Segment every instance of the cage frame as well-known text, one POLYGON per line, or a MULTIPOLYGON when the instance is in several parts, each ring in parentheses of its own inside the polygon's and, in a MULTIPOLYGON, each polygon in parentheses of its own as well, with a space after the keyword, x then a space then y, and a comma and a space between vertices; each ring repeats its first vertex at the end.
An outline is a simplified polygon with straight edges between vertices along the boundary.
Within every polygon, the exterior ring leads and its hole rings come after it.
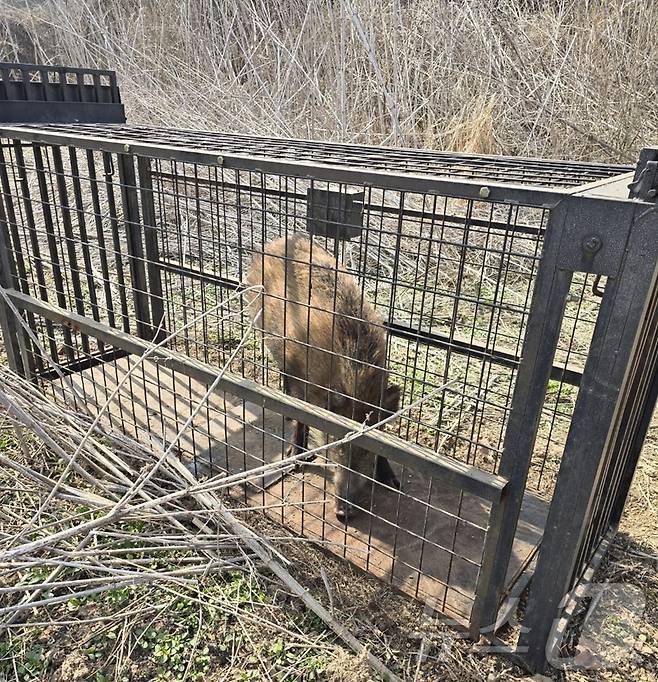
MULTIPOLYGON (((11 188, 4 156, 0 160, 0 284, 7 298, 0 303, 0 326, 12 368, 30 377, 30 354, 11 307, 88 334, 128 354, 141 354, 150 345, 163 296, 158 269, 157 217, 152 205, 151 160, 156 159, 357 185, 372 183, 398 191, 420 192, 462 199, 534 206, 550 211, 526 330, 511 407, 498 474, 492 474, 376 430, 360 437, 368 449, 487 498, 492 505, 469 631, 471 638, 495 638, 507 572, 547 384, 556 371, 555 354, 569 288, 576 272, 608 277, 583 374, 567 375, 580 389, 528 595, 528 605, 516 651, 531 670, 543 670, 557 647, 564 627, 565 595, 574 594, 581 579, 600 559, 617 528, 658 392, 658 347, 650 341, 658 323, 658 241, 652 238, 657 225, 654 165, 658 151, 647 147, 634 170, 624 167, 602 179, 568 187, 529 186, 485 178, 459 178, 227 152, 225 147, 214 149, 175 143, 181 131, 169 130, 170 145, 139 140, 140 129, 95 125, 80 130, 54 125, 0 125, 0 140, 15 151, 71 148, 113 154, 117 160, 132 279, 137 283, 134 299, 138 333, 133 335, 39 299, 16 287, 16 264, 9 243, 17 220, 13 204, 19 200, 11 188), (597 497, 612 492, 613 498, 604 509, 605 527, 594 539, 584 566, 577 564, 593 527, 597 497)), ((356 422, 276 390, 227 373, 220 382, 220 388, 340 437, 358 428, 356 422)), ((217 378, 210 365, 163 348, 155 354, 160 362, 207 385, 217 378)), ((374 153, 387 154, 379 148, 369 148, 374 153)))

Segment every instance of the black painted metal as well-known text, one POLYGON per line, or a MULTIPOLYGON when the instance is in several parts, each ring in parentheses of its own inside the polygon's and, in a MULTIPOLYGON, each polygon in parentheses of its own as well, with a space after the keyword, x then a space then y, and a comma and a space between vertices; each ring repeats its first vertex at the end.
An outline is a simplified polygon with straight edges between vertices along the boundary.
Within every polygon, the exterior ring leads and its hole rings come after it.
MULTIPOLYGON (((560 649, 565 635, 578 606, 587 595, 587 589, 594 581, 596 573, 616 534, 616 527, 611 527, 607 533, 601 539, 586 567, 581 571, 576 585, 565 597, 565 601, 561 617, 554 620, 549 636, 544 647, 546 662, 552 667, 559 669, 564 665, 560 655, 560 649)), ((521 660, 522 665, 528 666, 528 658, 521 660)))
POLYGON ((614 492, 615 496, 611 506, 609 522, 611 527, 616 528, 620 522, 626 501, 642 450, 646 436, 658 399, 658 363, 654 360, 652 370, 650 374, 651 379, 647 394, 642 405, 638 423, 630 445, 628 456, 621 470, 617 488, 614 492))
POLYGON ((143 227, 140 216, 137 191, 137 184, 134 165, 134 157, 123 154, 118 157, 119 176, 123 210, 123 216, 127 241, 127 251, 131 277, 138 334, 141 338, 154 340, 155 332, 151 325, 151 319, 145 261, 143 234, 143 227))
POLYGON ((564 595, 573 583, 579 555, 590 528, 598 484, 615 452, 612 445, 619 431, 629 366, 633 360, 649 299, 656 285, 656 264, 658 260, 658 244, 655 239, 658 222, 655 214, 644 207, 630 207, 638 212, 628 217, 626 250, 619 270, 607 284, 581 385, 581 396, 577 404, 562 460, 541 548, 537 568, 530 591, 524 623, 525 628, 518 645, 527 648, 527 663, 533 669, 542 669, 546 663, 546 643, 564 595))
MULTIPOLYGON (((453 335, 440 334, 427 329, 416 329, 394 320, 383 323, 391 335, 423 344, 431 347, 449 349, 457 353, 487 360, 499 365, 515 368, 519 366, 520 357, 509 349, 498 347, 492 349, 477 341, 453 335)), ((167 271, 202 282, 212 283, 236 291, 240 286, 239 281, 215 276, 189 267, 185 267, 164 259, 158 259, 159 269, 167 271)), ((576 386, 579 385, 582 374, 578 369, 558 363, 552 363, 549 378, 576 386)))
POLYGON ((624 390, 615 439, 609 449, 610 453, 605 460, 603 470, 598 482, 590 516, 589 527, 579 553, 572 581, 575 582, 603 534, 610 528, 616 529, 632 477, 631 471, 635 471, 641 448, 656 401, 655 377, 658 371, 658 291, 654 288, 643 323, 638 331, 637 345, 624 390))
POLYGON ((123 104, 113 104, 86 102, 33 101, 0 101, 0 123, 41 123, 46 124, 54 121, 64 123, 94 122, 99 121, 110 123, 124 123, 126 118, 123 104))
MULTIPOLYGON (((476 467, 461 464, 403 441, 396 437, 378 430, 373 430, 360 436, 359 443, 363 447, 388 458, 419 467, 429 476, 438 474, 450 485, 454 485, 491 501, 499 500, 506 486, 506 481, 501 477, 483 472, 476 467)), ((252 381, 224 372, 217 388, 278 411, 294 419, 301 418, 311 426, 324 429, 337 436, 341 437, 360 429, 360 425, 351 420, 321 408, 313 407, 304 401, 274 390, 264 388, 252 381)), ((149 342, 125 333, 58 307, 18 293, 9 291, 10 298, 18 308, 48 317, 51 321, 76 327, 88 335, 96 337, 128 354, 142 354, 150 348, 149 342)), ((152 355, 165 367, 173 368, 208 385, 212 384, 217 378, 217 372, 213 367, 159 347, 152 355)))
POLYGON ((516 530, 516 525, 521 506, 545 395, 553 363, 566 301, 573 273, 558 268, 559 252, 564 239, 568 208, 564 203, 551 213, 543 257, 538 273, 533 298, 535 302, 528 323, 524 345, 524 353, 517 378, 499 471, 509 480, 508 520, 498 538, 498 546, 493 550, 496 558, 488 591, 479 593, 474 609, 478 624, 486 629, 490 628, 495 622, 516 530))
MULTIPOLYGON (((124 350, 116 348, 102 352, 89 354, 71 363, 64 363, 60 364, 57 371, 51 369, 40 371, 37 375, 40 380, 56 380, 64 376, 73 375, 80 372, 104 365, 106 363, 112 362, 130 356, 130 353, 124 350)), ((102 340, 100 344, 104 345, 102 340)))
POLYGON ((125 143, 140 145, 150 144, 182 149, 207 150, 220 154, 249 156, 253 158, 279 159, 286 161, 309 162, 316 165, 348 166, 382 171, 458 178, 480 178, 493 182, 544 187, 556 186, 575 187, 605 177, 609 177, 633 170, 631 166, 510 157, 464 154, 411 149, 390 148, 327 142, 261 137, 213 132, 133 126, 114 127, 81 125, 77 126, 48 126, 48 132, 112 141, 118 139, 125 143))
POLYGON ((226 168, 301 177, 352 185, 375 184, 401 191, 428 192, 491 202, 516 202, 532 206, 552 207, 566 194, 595 180, 629 172, 632 167, 497 157, 490 157, 332 144, 325 148, 322 144, 309 141, 284 141, 291 144, 280 149, 275 139, 240 137, 224 134, 129 126, 67 125, 0 127, 0 137, 35 140, 53 144, 68 145, 117 153, 128 152, 140 156, 201 164, 217 164, 226 168))
POLYGON ((146 263, 148 278, 148 289, 154 340, 159 343, 166 335, 164 302, 157 228, 151 172, 151 165, 150 160, 140 156, 137 161, 143 224, 146 263))
MULTIPOLYGON (((18 215, 23 209, 29 237, 23 239, 29 243, 35 258, 34 269, 39 296, 44 300, 47 298, 45 281, 39 243, 35 236, 33 207, 30 198, 30 189, 25 167, 23 148, 19 142, 7 147, 7 151, 13 150, 16 167, 20 170, 19 180, 12 189, 10 183, 8 165, 4 150, 0 148, 0 179, 7 220, 11 236, 11 251, 10 260, 15 260, 19 279, 19 289, 25 293, 30 291, 30 284, 28 280, 26 260, 18 229, 18 215)), ((51 322, 47 320, 46 329, 48 340, 47 344, 52 357, 57 357, 57 349, 54 339, 54 333, 51 322)), ((32 354, 34 369, 42 369, 42 361, 40 353, 35 347, 32 354)), ((37 327, 33 316, 28 315, 28 322, 33 333, 37 327)), ((9 243, 4 244, 9 249, 9 243)))
MULTIPOLYGON (((25 374, 26 370, 23 363, 16 320, 3 298, 0 302, 0 326, 2 330, 5 350, 9 367, 20 374, 25 374)), ((3 202, 0 202, 0 286, 6 289, 13 288, 15 281, 14 262, 9 257, 10 251, 7 245, 10 239, 9 230, 4 208, 3 202)))
POLYGON ((647 147, 642 150, 635 171, 634 177, 632 182, 629 186, 631 198, 635 198, 645 201, 658 201, 658 147, 647 147))
POLYGON ((125 123, 126 119, 114 71, 76 68, 50 65, 20 64, 2 62, 0 66, 0 123, 125 123))
POLYGON ((342 240, 349 239, 360 235, 363 227, 363 208, 364 192, 350 193, 342 191, 333 191, 309 187, 307 191, 307 203, 308 211, 307 228, 310 234, 342 240))
MULTIPOLYGON (((38 185, 44 229, 46 236, 47 252, 52 270, 52 276, 55 288, 55 295, 59 306, 67 306, 67 300, 64 280, 66 269, 62 267, 59 235, 55 228, 56 215, 53 215, 55 204, 50 198, 49 177, 41 147, 34 144, 33 149, 34 162, 38 185)), ((69 328, 63 328, 64 351, 67 361, 73 362, 75 358, 73 340, 69 328)), ((53 337, 51 337, 55 353, 54 357, 59 361, 59 352, 53 337)), ((36 240, 36 230, 33 222, 33 235, 36 240)), ((41 289, 45 292, 45 283, 41 289)))

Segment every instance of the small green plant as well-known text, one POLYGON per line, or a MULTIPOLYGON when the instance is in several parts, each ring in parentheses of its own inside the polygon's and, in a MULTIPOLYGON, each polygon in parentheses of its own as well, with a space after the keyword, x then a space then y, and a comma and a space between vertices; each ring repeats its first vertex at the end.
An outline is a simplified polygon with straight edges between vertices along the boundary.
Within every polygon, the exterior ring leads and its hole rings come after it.
POLYGON ((136 644, 139 649, 155 666, 157 680, 166 681, 185 680, 199 681, 203 680, 212 660, 209 646, 199 644, 204 639, 202 631, 200 638, 197 634, 196 612, 192 613, 191 609, 193 605, 189 600, 180 599, 174 604, 173 609, 176 615, 170 628, 153 626, 136 631, 136 644))
POLYGON ((50 573, 52 569, 46 566, 33 565, 24 572, 23 582, 26 584, 39 584, 44 582, 50 573))
POLYGON ((0 679, 17 680, 21 682, 29 682, 42 679, 47 669, 47 663, 43 647, 39 644, 33 644, 21 649, 17 645, 6 642, 0 642, 0 679))
POLYGON ((326 657, 322 655, 316 655, 314 656, 310 656, 304 660, 301 668, 305 680, 313 681, 321 679, 326 671, 328 663, 326 657))
POLYGON ((0 451, 4 451, 12 449, 16 446, 16 441, 14 437, 8 432, 3 432, 5 433, 0 434, 0 451))
POLYGON ((119 608, 125 606, 129 601, 134 590, 131 586, 109 590, 106 593, 106 600, 112 607, 119 608))
POLYGON ((266 593, 256 585, 249 580, 241 573, 235 572, 228 575, 228 582, 220 587, 223 596, 230 601, 242 605, 252 603, 266 603, 268 598, 266 593))

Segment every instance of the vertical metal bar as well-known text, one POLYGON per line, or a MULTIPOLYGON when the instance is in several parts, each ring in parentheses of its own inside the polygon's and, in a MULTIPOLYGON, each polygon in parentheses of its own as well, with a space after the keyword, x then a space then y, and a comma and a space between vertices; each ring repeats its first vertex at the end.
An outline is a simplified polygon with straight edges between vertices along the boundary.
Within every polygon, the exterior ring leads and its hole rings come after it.
MULTIPOLYGON (((24 335, 19 335, 14 315, 3 299, 0 302, 0 327, 7 357, 9 367, 18 374, 25 375, 25 369, 19 341, 24 335)), ((9 232, 4 207, 4 201, 0 200, 0 285, 5 289, 12 288, 15 278, 15 264, 9 249, 9 232)))
POLYGON ((131 332, 130 322, 125 281, 121 242, 119 232, 119 217, 117 209, 114 188, 115 184, 114 179, 115 168, 112 155, 107 152, 103 152, 103 165, 105 180, 105 188, 111 229, 112 241, 112 248, 114 256, 114 267, 117 269, 115 274, 119 290, 119 295, 123 330, 127 332, 131 332))
POLYGON ((148 303, 147 287, 142 230, 140 219, 136 180, 133 157, 126 154, 119 154, 118 159, 119 173, 125 226, 133 292, 133 296, 137 325, 137 333, 141 338, 150 340, 152 336, 148 303))
MULTIPOLYGON (((44 226, 46 231, 55 288, 59 307, 66 309, 68 306, 61 266, 59 259, 58 248, 51 208, 52 203, 46 180, 47 172, 44 165, 42 151, 38 144, 33 144, 33 151, 43 214, 44 226)), ((63 328, 64 350, 70 362, 75 361, 74 348, 70 331, 65 325, 63 328)))
MULTIPOLYGON (((164 326, 165 316, 161 271, 159 264, 160 259, 154 200, 154 195, 151 170, 151 160, 140 156, 137 161, 144 232, 144 237, 147 261, 146 265, 148 274, 149 294, 153 327, 153 332, 156 341, 160 341, 167 335, 164 326), (156 331, 160 326, 160 332, 156 331)), ((202 249, 202 243, 198 247, 202 249)))
POLYGON ((622 394, 623 409, 614 443, 608 450, 605 469, 598 483, 592 518, 576 564, 577 570, 581 570, 583 563, 588 561, 593 550, 600 540, 611 528, 616 530, 619 519, 616 515, 616 503, 625 479, 625 471, 630 474, 629 485, 637 461, 653 406, 651 391, 658 359, 658 291, 654 290, 646 318, 643 322, 641 330, 641 337, 631 362, 632 368, 622 394), (647 420, 646 426, 642 423, 647 420))
POLYGON ((55 73, 49 69, 43 70, 44 88, 44 97, 45 101, 56 101, 59 99, 58 94, 58 89, 54 81, 55 73))
POLYGON ((77 151, 75 147, 69 147, 69 159, 73 185, 73 190, 80 242, 85 268, 85 276, 92 314, 94 320, 100 321, 93 266, 91 259, 89 239, 87 229, 84 204, 81 185, 82 178, 80 174, 77 158, 77 151))
POLYGON ((635 432, 628 457, 622 472, 613 504, 610 519, 610 527, 617 528, 623 511, 646 436, 658 399, 658 366, 654 369, 647 398, 645 400, 640 420, 635 432))
MULTIPOLYGON (((646 436, 650 424, 658 401, 658 362, 655 349, 650 360, 651 377, 647 384, 647 392, 629 449, 628 456, 620 473, 614 498, 612 502, 609 521, 612 528, 617 529, 623 512, 646 436)), ((650 160, 656 160, 658 151, 655 147, 642 149, 637 165, 633 185, 640 179, 642 172, 650 160)), ((650 332, 654 331, 657 323, 658 310, 653 310, 653 319, 649 320, 650 332)), ((632 186, 629 196, 633 197, 636 187, 632 186)))
MULTIPOLYGON (((40 249, 39 241, 30 191, 30 187, 28 179, 27 168, 22 146, 20 141, 14 140, 13 148, 15 161, 19 174, 19 183, 22 201, 29 237, 34 270, 36 275, 40 298, 48 302, 48 292, 40 249)), ((58 360, 58 353, 53 323, 46 318, 45 323, 52 360, 58 360)), ((9 196, 11 192, 6 174, 6 168, 3 163, 1 167, 2 171, 3 189, 9 196)), ((34 324, 34 318, 30 321, 34 324)))
POLYGON ((503 489, 500 499, 492 503, 487 531, 485 539, 480 569, 475 590, 476 596, 469 623, 469 635, 472 639, 477 641, 481 634, 493 634, 492 630, 496 621, 499 595, 501 594, 503 585, 495 583, 493 579, 498 577, 494 570, 498 561, 497 553, 502 529, 509 514, 510 488, 509 484, 503 489))
POLYGON ((561 328, 561 324, 573 273, 558 268, 558 256, 563 236, 566 212, 561 205, 552 211, 547 229, 543 257, 539 266, 528 321, 523 354, 519 367, 498 474, 509 480, 506 504, 492 508, 490 527, 500 527, 500 534, 487 536, 485 556, 496 556, 496 562, 486 562, 492 575, 483 577, 479 585, 471 617, 472 629, 477 625, 486 629, 495 624, 499 598, 503 590, 510 559, 543 404, 561 328), (495 541, 495 549, 488 545, 495 541))
POLYGON ((76 94, 76 101, 81 102, 85 101, 84 97, 83 76, 81 72, 77 70, 71 70, 71 74, 75 77, 76 94))
POLYGON ((526 650, 526 662, 532 670, 544 669, 546 662, 546 653, 553 645, 549 638, 560 604, 571 585, 574 569, 587 528, 599 479, 603 472, 608 452, 618 431, 623 413, 620 395, 628 375, 642 320, 646 312, 650 293, 656 282, 658 247, 655 240, 656 215, 640 206, 644 213, 635 220, 626 248, 622 267, 617 277, 608 279, 569 432, 547 521, 536 571, 531 587, 519 647, 526 650))
MULTIPOLYGON (((1 219, 6 225, 6 231, 4 235, 4 247, 7 251, 9 264, 16 269, 17 278, 14 283, 18 289, 29 294, 29 284, 27 270, 18 229, 18 224, 3 150, 0 147, 0 182, 2 197, 0 201, 1 219)), ((20 346, 23 353, 23 369, 27 377, 33 374, 37 362, 41 361, 40 355, 36 355, 30 339, 26 331, 21 330, 20 346)), ((36 333, 36 323, 33 313, 27 313, 26 318, 31 329, 36 333)), ((10 318, 14 315, 8 311, 10 318)))
POLYGON ((93 150, 86 150, 87 165, 95 227, 96 227, 96 237, 98 244, 98 251, 103 283, 107 316, 109 325, 113 327, 116 325, 112 288, 110 282, 108 255, 108 251, 105 239, 105 233, 101 211, 99 192, 99 184, 96 171, 96 163, 93 150))
POLYGON ((111 102, 120 102, 119 92, 116 75, 116 71, 110 71, 109 74, 111 94, 111 102))
POLYGON ((29 293, 28 288, 27 273, 18 230, 18 223, 13 203, 13 196, 9 180, 9 176, 7 170, 7 166, 4 154, 4 150, 0 147, 0 184, 2 191, 2 196, 6 207, 4 217, 7 222, 9 232, 7 238, 7 247, 12 242, 14 249, 14 256, 17 272, 21 286, 21 290, 25 293, 29 293))
MULTIPOLYGON (((66 251, 77 312, 81 315, 86 315, 79 268, 76 251, 76 244, 77 238, 73 231, 71 216, 71 210, 65 173, 61 151, 60 147, 52 147, 53 164, 55 172, 58 195, 64 232, 66 251)), ((82 350, 87 356, 90 352, 89 337, 83 334, 81 338, 82 350)))

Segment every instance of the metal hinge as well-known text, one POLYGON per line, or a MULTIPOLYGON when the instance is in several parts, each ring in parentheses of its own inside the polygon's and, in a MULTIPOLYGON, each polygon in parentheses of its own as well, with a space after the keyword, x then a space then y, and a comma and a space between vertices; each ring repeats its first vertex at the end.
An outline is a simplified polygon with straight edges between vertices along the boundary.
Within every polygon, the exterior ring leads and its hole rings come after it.
POLYGON ((633 182, 629 184, 629 197, 649 202, 655 202, 658 197, 658 148, 645 148, 641 153, 637 166, 633 182))

